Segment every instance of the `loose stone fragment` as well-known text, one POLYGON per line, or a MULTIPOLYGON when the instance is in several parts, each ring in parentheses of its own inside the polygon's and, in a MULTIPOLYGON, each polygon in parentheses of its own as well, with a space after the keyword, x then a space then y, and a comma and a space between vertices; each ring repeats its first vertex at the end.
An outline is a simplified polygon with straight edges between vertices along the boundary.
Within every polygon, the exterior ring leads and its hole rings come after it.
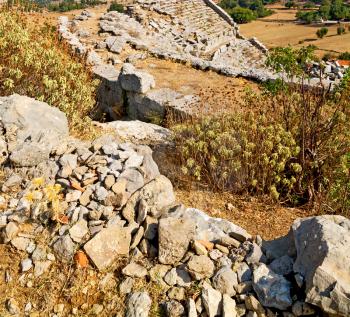
POLYGON ((123 256, 128 255, 131 238, 130 231, 126 228, 122 228, 117 225, 115 225, 108 228, 102 230, 93 238, 85 244, 84 249, 93 262, 99 270, 104 270, 114 262, 119 256, 123 256))
POLYGON ((149 296, 146 292, 137 292, 139 293, 134 293, 129 296, 127 303, 126 317, 148 317, 152 302, 149 296))

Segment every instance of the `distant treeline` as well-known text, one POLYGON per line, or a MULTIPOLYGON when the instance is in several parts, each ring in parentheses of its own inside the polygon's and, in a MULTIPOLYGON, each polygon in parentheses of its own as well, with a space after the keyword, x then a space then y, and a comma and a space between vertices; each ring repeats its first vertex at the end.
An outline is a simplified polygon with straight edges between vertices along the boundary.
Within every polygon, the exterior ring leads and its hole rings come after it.
MULTIPOLYGON (((61 2, 57 4, 58 3, 49 3, 45 5, 50 11, 66 12, 71 10, 84 9, 86 8, 104 3, 104 1, 96 0, 82 0, 79 2, 77 2, 73 0, 65 0, 61 2)), ((43 0, 39 0, 37 1, 41 1, 43 0)))
MULTIPOLYGON (((350 20, 350 5, 343 0, 326 0, 318 1, 320 0, 315 0, 307 3, 309 8, 316 7, 317 5, 318 10, 309 10, 307 11, 303 10, 299 10, 296 15, 297 18, 302 21, 309 24, 315 22, 326 20, 334 20, 338 21, 345 20, 350 20)), ((298 6, 292 0, 286 3, 287 8, 288 7, 298 6)))
POLYGON ((79 2, 72 0, 64 0, 61 2, 55 2, 48 0, 7 0, 6 4, 9 8, 15 6, 20 8, 25 11, 40 11, 46 7, 49 11, 66 12, 71 10, 84 9, 93 6, 101 4, 106 3, 106 1, 96 0, 82 0, 79 2))
POLYGON ((273 12, 272 10, 265 8, 265 5, 271 3, 275 2, 277 1, 249 0, 223 0, 219 2, 219 5, 231 15, 235 22, 240 23, 247 23, 258 18, 265 17, 272 14, 273 12))

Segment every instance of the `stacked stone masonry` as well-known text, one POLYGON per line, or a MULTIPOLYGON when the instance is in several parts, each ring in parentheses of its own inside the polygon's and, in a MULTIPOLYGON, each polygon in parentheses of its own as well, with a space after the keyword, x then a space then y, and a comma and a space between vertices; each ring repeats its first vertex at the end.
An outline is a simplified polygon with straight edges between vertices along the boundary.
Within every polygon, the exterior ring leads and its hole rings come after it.
MULTIPOLYGON (((56 261, 100 271, 101 281, 115 279, 113 265, 121 263, 121 276, 115 281, 118 286, 111 291, 118 296, 127 295, 125 309, 120 304, 117 316, 138 317, 154 317, 151 306, 159 298, 152 299, 148 292, 137 290, 136 284, 150 283, 160 290, 162 298, 158 303, 167 317, 244 317, 350 316, 350 254, 350 220, 342 216, 326 215, 295 220, 288 235, 272 241, 265 241, 258 236, 254 237, 242 228, 224 219, 210 217, 202 211, 177 204, 171 182, 160 173, 148 146, 122 142, 112 135, 105 135, 91 142, 78 140, 68 135, 68 123, 63 113, 43 103, 24 96, 13 95, 9 97, 0 97, 2 167, 5 180, 1 187, 0 202, 3 210, 0 214, 0 242, 9 246, 22 257, 18 268, 5 269, 4 282, 9 285, 14 277, 17 282, 37 286, 56 261), (53 205, 53 193, 59 193, 59 200, 53 205), (18 270, 20 278, 14 275, 12 270, 18 270)), ((19 305, 9 292, 1 310, 13 316, 36 314, 38 308, 29 304, 19 305)), ((51 316, 91 315, 83 306, 73 308, 61 304, 60 309, 55 309, 55 314, 45 311, 51 316)), ((111 315, 107 303, 93 303, 94 316, 111 315)))

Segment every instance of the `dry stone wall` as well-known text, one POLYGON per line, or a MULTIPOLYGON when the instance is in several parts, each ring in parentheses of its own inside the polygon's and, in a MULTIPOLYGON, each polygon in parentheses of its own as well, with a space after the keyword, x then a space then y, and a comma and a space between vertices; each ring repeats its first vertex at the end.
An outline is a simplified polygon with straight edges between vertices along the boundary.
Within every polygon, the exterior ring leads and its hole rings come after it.
MULTIPOLYGON (((261 316, 350 316, 350 240, 350 220, 340 216, 321 216, 295 220, 287 236, 271 241, 263 241, 259 236, 253 237, 244 229, 226 220, 210 217, 202 211, 176 204, 172 184, 166 177, 160 174, 149 147, 121 142, 111 135, 105 135, 92 142, 82 142, 67 135, 68 126, 63 113, 45 104, 23 96, 0 97, 2 136, 7 152, 2 161, 5 180, 1 187, 0 239, 2 243, 10 245, 22 255, 20 283, 35 285, 56 261, 85 266, 89 263, 107 277, 109 268, 123 258, 122 277, 114 291, 127 295, 126 311, 118 310, 119 316, 151 317, 152 298, 146 291, 134 291, 134 284, 151 282, 156 284, 163 294, 161 306, 166 316, 174 317, 261 316), (46 142, 38 144, 35 137, 39 132, 45 137, 48 133, 47 121, 51 123, 59 120, 61 128, 56 130, 60 137, 59 145, 51 135, 46 142), (35 162, 27 160, 26 153, 18 153, 16 145, 21 146, 25 135, 26 149, 35 151, 35 162), (38 122, 34 114, 43 113, 46 119, 38 122)), ((33 306, 20 307, 15 298, 8 297, 5 304, 9 315, 30 314, 33 306)), ((70 308, 61 305, 55 316, 67 316, 71 314, 70 308)), ((108 309, 99 303, 95 303, 96 314, 108 314, 108 309)), ((5 271, 5 284, 12 279, 10 271, 5 271)), ((85 313, 75 308, 75 314, 85 313)))

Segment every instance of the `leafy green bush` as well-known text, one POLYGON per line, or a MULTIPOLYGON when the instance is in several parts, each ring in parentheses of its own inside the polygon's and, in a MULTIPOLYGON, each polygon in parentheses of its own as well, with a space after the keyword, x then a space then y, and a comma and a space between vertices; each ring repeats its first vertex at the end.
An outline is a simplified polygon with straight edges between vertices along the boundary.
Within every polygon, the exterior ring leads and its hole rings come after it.
POLYGON ((238 7, 231 10, 231 15, 234 21, 240 24, 246 23, 250 22, 256 18, 256 17, 253 11, 249 9, 245 8, 238 7))
POLYGON ((315 7, 315 4, 311 2, 306 2, 303 6, 304 9, 310 9, 315 7))
POLYGON ((72 129, 78 132, 83 128, 89 128, 89 122, 88 116, 95 104, 95 92, 98 82, 92 79, 91 75, 86 69, 83 63, 72 57, 69 52, 58 39, 55 32, 48 26, 43 27, 35 26, 27 21, 25 15, 13 12, 0 12, 0 95, 9 95, 15 93, 32 97, 57 107, 67 114, 72 129))
POLYGON ((342 35, 346 33, 344 32, 346 32, 344 27, 343 26, 339 26, 338 28, 337 26, 337 33, 338 35, 342 35))
POLYGON ((324 27, 323 27, 319 29, 318 29, 316 33, 317 37, 321 39, 326 35, 327 35, 328 31, 328 28, 324 27))
POLYGON ((310 88, 306 89, 305 85, 308 81, 308 66, 314 58, 313 48, 309 47, 296 50, 288 47, 271 50, 269 55, 267 64, 277 72, 284 72, 289 80, 293 79, 295 84, 290 85, 282 79, 267 84, 263 93, 256 94, 250 93, 243 100, 242 113, 219 116, 195 120, 189 123, 185 122, 174 127, 175 141, 178 157, 182 165, 183 173, 198 181, 208 184, 213 189, 238 193, 269 194, 273 199, 292 204, 301 204, 313 201, 329 211, 337 210, 344 213, 344 209, 350 202, 348 159, 350 150, 350 73, 344 77, 342 84, 330 93, 327 87, 310 88))
POLYGON ((296 18, 301 21, 307 24, 311 24, 312 23, 320 20, 320 17, 317 12, 313 11, 305 11, 307 12, 302 11, 298 11, 296 14, 296 18))
POLYGON ((218 4, 228 12, 237 23, 247 23, 257 18, 265 17, 272 14, 274 11, 270 9, 265 8, 264 4, 267 3, 260 0, 223 0, 218 4))
POLYGON ((212 188, 223 190, 230 190, 234 192, 242 192, 246 191, 258 193, 269 193, 277 200, 281 193, 288 194, 294 185, 301 168, 298 164, 293 162, 292 158, 298 155, 300 150, 291 134, 280 125, 271 123, 265 115, 257 115, 251 112, 244 115, 231 115, 214 118, 205 118, 192 125, 185 124, 176 126, 175 140, 178 145, 183 161, 183 173, 210 184, 212 188))
POLYGON ((285 3, 285 7, 288 8, 292 8, 296 6, 296 3, 293 1, 288 1, 285 3))
POLYGON ((320 5, 317 11, 298 12, 297 16, 299 19, 308 23, 312 23, 309 21, 317 21, 321 18, 327 20, 336 20, 338 21, 344 19, 350 19, 350 9, 346 2, 342 0, 323 0, 321 1, 316 1, 314 2, 320 5))
POLYGON ((345 52, 343 53, 342 53, 337 57, 341 60, 350 60, 350 52, 345 52))
POLYGON ((98 5, 104 2, 97 0, 82 0, 79 2, 77 2, 73 0, 64 0, 58 4, 54 4, 50 3, 46 5, 49 11, 67 12, 73 10, 84 9, 89 7, 98 5))
POLYGON ((122 13, 124 12, 124 6, 121 4, 116 2, 112 2, 109 7, 108 10, 108 12, 112 11, 116 11, 122 13))

